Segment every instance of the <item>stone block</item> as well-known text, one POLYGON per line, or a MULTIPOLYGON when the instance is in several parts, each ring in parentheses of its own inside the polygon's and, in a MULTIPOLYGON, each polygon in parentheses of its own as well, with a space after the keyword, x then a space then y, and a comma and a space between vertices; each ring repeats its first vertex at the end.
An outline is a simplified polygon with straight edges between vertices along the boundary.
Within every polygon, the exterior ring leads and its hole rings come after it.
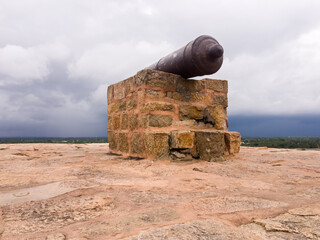
POLYGON ((133 92, 134 84, 134 78, 132 77, 131 77, 127 78, 127 79, 123 81, 124 85, 125 97, 127 97, 131 93, 133 92))
POLYGON ((205 93, 193 92, 184 93, 172 92, 167 92, 166 95, 166 97, 179 101, 185 102, 189 102, 193 103, 194 102, 206 104, 211 104, 212 102, 212 97, 209 95, 205 93))
POLYGON ((108 114, 112 114, 120 111, 126 111, 126 101, 124 100, 118 100, 114 102, 109 104, 108 109, 108 114))
POLYGON ((204 115, 204 108, 203 106, 185 105, 181 105, 179 110, 180 120, 186 120, 191 119, 198 120, 203 119, 204 115))
POLYGON ((123 81, 117 84, 113 85, 113 89, 114 99, 118 100, 121 99, 125 98, 125 90, 126 92, 125 86, 125 82, 123 81))
POLYGON ((216 121, 216 120, 211 108, 207 107, 204 110, 204 116, 203 120, 204 119, 203 123, 206 124, 208 123, 212 125, 215 125, 216 121))
POLYGON ((182 101, 185 96, 183 97, 180 93, 176 92, 166 92, 166 97, 179 101, 182 101))
POLYGON ((110 116, 106 117, 108 118, 108 128, 107 126, 109 132, 110 129, 111 130, 113 130, 112 123, 112 117, 110 116))
POLYGON ((128 138, 128 134, 126 133, 119 133, 118 135, 119 151, 127 153, 129 150, 128 138))
POLYGON ((132 110, 137 108, 137 100, 135 99, 133 99, 128 102, 127 110, 132 110))
POLYGON ((144 85, 142 84, 147 85, 153 87, 157 87, 166 89, 169 88, 175 89, 175 84, 177 79, 181 78, 181 76, 173 74, 158 71, 146 69, 140 71, 135 75, 134 79, 137 86, 144 85))
POLYGON ((148 127, 148 119, 149 115, 144 115, 140 117, 139 122, 139 126, 140 128, 144 128, 148 127))
POLYGON ((223 156, 225 151, 225 146, 224 133, 217 130, 197 130, 199 131, 195 131, 195 138, 196 150, 198 155, 201 160, 214 161, 219 161, 221 160, 221 156, 223 156))
POLYGON ((143 113, 148 113, 154 111, 174 111, 174 105, 169 103, 157 102, 149 102, 145 104, 139 110, 143 113))
POLYGON ((170 134, 170 148, 173 149, 183 149, 192 148, 194 147, 195 133, 189 130, 180 130, 176 131, 172 131, 170 134))
POLYGON ((114 130, 119 130, 120 128, 120 115, 113 115, 112 120, 113 131, 114 130))
POLYGON ((225 108, 229 107, 228 106, 228 99, 226 95, 214 95, 213 98, 213 105, 217 106, 221 106, 225 108))
POLYGON ((228 82, 225 80, 208 79, 204 79, 206 83, 206 88, 212 90, 216 91, 214 92, 228 93, 228 82))
POLYGON ((121 129, 124 130, 128 129, 128 114, 125 113, 121 115, 121 129))
POLYGON ((176 83, 176 92, 187 94, 193 93, 196 92, 201 92, 205 87, 204 81, 195 80, 189 79, 177 78, 176 83))
POLYGON ((134 130, 138 128, 138 116, 137 114, 133 114, 129 116, 129 124, 130 130, 134 130))
POLYGON ((107 100, 108 104, 112 102, 111 101, 113 100, 114 93, 113 95, 113 87, 115 86, 111 85, 109 87, 108 85, 107 92, 107 100))
POLYGON ((136 154, 141 154, 143 151, 143 142, 142 137, 140 133, 134 133, 132 134, 131 143, 131 153, 136 154))
POLYGON ((181 121, 175 121, 174 120, 173 125, 178 127, 181 126, 186 126, 191 127, 196 125, 196 121, 194 120, 183 120, 181 121))
POLYGON ((207 106, 204 112, 204 117, 206 122, 208 122, 212 123, 217 130, 227 130, 228 128, 228 120, 226 110, 224 107, 220 106, 207 106))
POLYGON ((169 157, 169 137, 168 133, 160 132, 146 132, 144 136, 144 143, 146 152, 148 157, 154 159, 164 159, 169 157))
POLYGON ((149 126, 154 127, 164 127, 171 126, 172 124, 173 119, 172 116, 162 115, 149 115, 149 126))
POLYGON ((212 100, 211 101, 211 96, 207 94, 203 93, 194 93, 190 94, 190 101, 193 102, 197 102, 205 104, 210 104, 212 100))
POLYGON ((225 134, 225 138, 226 148, 229 154, 239 153, 238 152, 240 151, 241 137, 240 133, 236 132, 226 132, 225 134))
POLYGON ((112 150, 117 150, 118 144, 118 140, 117 135, 116 133, 112 131, 108 131, 108 136, 109 148, 112 150))
POLYGON ((110 115, 116 112, 117 111, 117 107, 116 103, 112 103, 108 104, 108 115, 110 115))
POLYGON ((158 90, 150 89, 146 89, 145 94, 146 98, 155 99, 163 99, 165 96, 165 92, 158 90))
POLYGON ((119 109, 118 107, 119 111, 125 111, 126 109, 126 101, 121 101, 119 104, 119 109))
POLYGON ((145 89, 139 88, 137 91, 137 102, 140 103, 144 103, 146 98, 146 93, 145 89))

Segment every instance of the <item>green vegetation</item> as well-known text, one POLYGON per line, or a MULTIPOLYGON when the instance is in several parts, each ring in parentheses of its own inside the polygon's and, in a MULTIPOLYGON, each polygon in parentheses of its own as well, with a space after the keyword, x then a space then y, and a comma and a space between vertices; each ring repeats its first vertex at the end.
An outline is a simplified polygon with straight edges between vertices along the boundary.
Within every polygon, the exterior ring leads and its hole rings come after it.
MULTIPOLYGON (((296 148, 303 149, 320 148, 320 138, 311 138, 305 137, 301 138, 295 137, 284 137, 282 138, 242 138, 241 146, 258 147, 281 148, 296 148)), ((0 144, 11 143, 65 143, 70 144, 74 143, 78 144, 85 143, 108 143, 108 137, 83 137, 81 138, 0 138, 0 144)))
POLYGON ((241 144, 241 146, 259 147, 280 148, 297 148, 301 149, 320 148, 320 138, 302 137, 301 138, 295 137, 284 137, 282 138, 243 138, 241 144))
POLYGON ((107 137, 84 137, 80 138, 0 138, 0 144, 9 143, 75 143, 79 144, 84 143, 107 143, 108 141, 107 137))

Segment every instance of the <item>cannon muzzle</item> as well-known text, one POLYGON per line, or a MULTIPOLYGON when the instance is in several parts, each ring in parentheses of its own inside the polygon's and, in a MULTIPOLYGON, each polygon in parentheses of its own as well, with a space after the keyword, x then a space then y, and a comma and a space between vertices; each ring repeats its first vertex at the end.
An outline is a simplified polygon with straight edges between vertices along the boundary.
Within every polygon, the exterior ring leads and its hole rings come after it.
POLYGON ((162 58, 157 62, 150 66, 145 69, 157 70, 180 75, 185 78, 188 78, 212 74, 218 71, 222 65, 223 59, 223 55, 224 51, 222 47, 218 42, 218 41, 210 36, 203 35, 190 42, 185 46, 174 52, 162 58))

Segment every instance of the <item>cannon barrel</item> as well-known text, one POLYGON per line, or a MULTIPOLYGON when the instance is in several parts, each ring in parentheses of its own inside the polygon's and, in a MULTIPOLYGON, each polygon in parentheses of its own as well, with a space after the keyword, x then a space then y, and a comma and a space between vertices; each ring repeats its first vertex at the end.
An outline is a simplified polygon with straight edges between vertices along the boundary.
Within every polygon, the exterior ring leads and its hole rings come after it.
POLYGON ((210 36, 203 35, 190 42, 185 46, 170 54, 162 58, 157 62, 146 68, 147 69, 157 70, 180 75, 185 78, 189 78, 199 76, 213 74, 219 70, 223 62, 223 53, 224 51, 222 47, 218 42, 218 41, 210 36))

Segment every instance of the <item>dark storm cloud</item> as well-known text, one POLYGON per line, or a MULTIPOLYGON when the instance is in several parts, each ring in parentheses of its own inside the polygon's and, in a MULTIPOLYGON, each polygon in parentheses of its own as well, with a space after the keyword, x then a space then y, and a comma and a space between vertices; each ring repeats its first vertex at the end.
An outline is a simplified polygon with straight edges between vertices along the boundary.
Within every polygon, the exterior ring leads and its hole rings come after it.
POLYGON ((318 64, 320 60, 320 18, 318 12, 320 2, 315 0, 299 1, 255 1, 251 0, 237 1, 189 1, 150 1, 138 0, 130 1, 48 0, 0 0, 0 136, 104 136, 106 132, 106 91, 107 85, 123 80, 170 52, 182 46, 202 34, 213 35, 225 48, 225 61, 220 71, 212 77, 229 80, 229 115, 242 114, 305 114, 320 113, 320 97, 318 91, 320 87, 318 64))
POLYGON ((316 137, 320 136, 320 115, 278 115, 272 116, 268 115, 254 116, 245 116, 238 115, 229 117, 229 129, 235 131, 240 131, 243 137, 289 137, 287 136, 296 137, 316 137))

